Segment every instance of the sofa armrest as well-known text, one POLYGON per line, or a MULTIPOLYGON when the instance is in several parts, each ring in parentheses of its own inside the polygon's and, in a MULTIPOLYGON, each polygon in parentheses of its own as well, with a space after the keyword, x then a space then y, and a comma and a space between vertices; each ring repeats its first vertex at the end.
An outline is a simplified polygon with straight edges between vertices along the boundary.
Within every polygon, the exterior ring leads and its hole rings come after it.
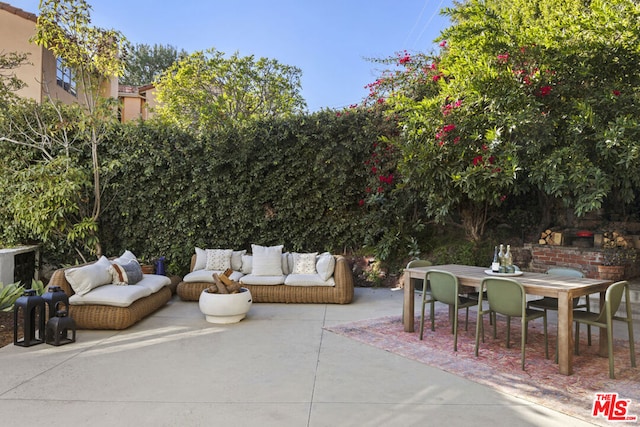
POLYGON ((48 287, 55 286, 59 286, 69 297, 75 294, 75 293, 65 277, 65 269, 58 269, 53 273, 51 278, 47 286, 48 287))
POLYGON ((196 253, 195 255, 194 253, 191 258, 190 267, 190 272, 193 272, 195 265, 197 257, 196 253))
POLYGON ((354 289, 354 285, 353 274, 348 263, 346 258, 341 255, 336 255, 336 263, 334 271, 334 277, 335 285, 337 289, 342 289, 347 293, 347 298, 350 302, 353 297, 354 289))

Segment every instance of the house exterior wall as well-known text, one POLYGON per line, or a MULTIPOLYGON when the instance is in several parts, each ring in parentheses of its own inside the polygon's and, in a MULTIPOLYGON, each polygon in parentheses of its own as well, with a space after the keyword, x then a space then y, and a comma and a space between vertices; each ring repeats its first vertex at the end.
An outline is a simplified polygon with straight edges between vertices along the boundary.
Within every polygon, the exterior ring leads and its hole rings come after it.
MULTIPOLYGON (((52 52, 29 41, 36 34, 36 26, 37 16, 33 14, 14 7, 4 2, 0 2, 0 53, 18 52, 28 54, 28 63, 14 70, 16 76, 28 85, 16 93, 19 97, 35 99, 39 104, 44 101, 48 95, 55 99, 67 104, 78 103, 82 105, 86 105, 79 82, 77 88, 77 95, 73 95, 57 84, 56 77, 57 58, 52 52)), ((100 92, 101 96, 117 98, 118 94, 118 83, 117 78, 108 79, 102 84, 100 92)))
MULTIPOLYGON (((35 99, 38 103, 42 101, 42 92, 43 48, 34 44, 29 42, 30 38, 35 35, 35 24, 36 16, 25 12, 18 16, 13 9, 20 11, 16 8, 11 9, 5 4, 0 3, 0 51, 6 54, 11 52, 28 53, 28 63, 14 70, 16 76, 25 83, 27 86, 17 92, 18 96, 35 99)), ((53 74, 55 79, 55 61, 54 63, 53 74)))

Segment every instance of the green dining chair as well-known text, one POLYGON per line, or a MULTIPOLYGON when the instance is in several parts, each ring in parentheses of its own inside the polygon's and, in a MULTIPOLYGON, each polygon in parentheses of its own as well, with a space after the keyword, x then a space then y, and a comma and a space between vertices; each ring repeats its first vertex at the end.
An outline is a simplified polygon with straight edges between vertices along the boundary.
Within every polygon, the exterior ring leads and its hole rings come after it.
POLYGON ((520 283, 513 279, 492 277, 483 279, 481 289, 486 291, 489 308, 485 310, 482 307, 483 295, 481 291, 478 303, 478 316, 476 328, 476 336, 475 355, 478 356, 480 335, 482 333, 484 343, 484 329, 483 322, 484 314, 489 313, 493 318, 493 335, 495 339, 497 334, 496 327, 496 313, 506 316, 507 326, 506 347, 510 349, 510 322, 512 317, 521 317, 521 362, 522 370, 525 370, 525 346, 527 339, 528 322, 539 318, 543 318, 545 350, 545 357, 549 359, 548 352, 547 317, 546 311, 527 308, 526 295, 524 288, 520 283))
MULTIPOLYGON (((410 261, 405 268, 423 267, 427 267, 432 266, 432 263, 427 260, 418 259, 410 261)), ((414 282, 414 290, 417 292, 422 292, 424 288, 424 280, 420 279, 412 278, 414 279, 410 279, 414 282)), ((426 288, 428 289, 428 283, 426 288)))
POLYGON ((467 298, 459 295, 459 283, 457 277, 449 272, 437 270, 429 270, 425 276, 425 283, 429 284, 431 289, 430 296, 427 298, 427 292, 423 292, 421 311, 420 334, 420 340, 423 340, 423 335, 425 319, 425 305, 430 302, 430 309, 431 331, 435 330, 434 310, 436 301, 446 304, 452 309, 453 318, 452 321, 452 332, 454 336, 454 351, 457 351, 458 310, 465 308, 466 310, 465 330, 468 330, 468 315, 469 307, 476 306, 476 301, 467 298))
MULTIPOLYGON (((541 299, 533 300, 528 303, 528 308, 533 308, 546 310, 558 311, 558 299, 551 297, 544 297, 541 299)), ((547 270, 546 274, 563 276, 566 277, 585 278, 584 274, 579 270, 563 267, 555 267, 547 270)), ((579 308, 586 308, 586 312, 590 312, 590 302, 589 295, 585 295, 585 304, 579 304, 579 298, 574 298, 572 302, 574 309, 579 308)), ((591 346, 592 342, 591 337, 591 326, 587 326, 588 345, 591 346)), ((555 363, 558 363, 558 346, 556 341, 555 363)))
POLYGON ((626 281, 621 281, 613 284, 606 290, 604 308, 600 313, 590 312, 579 310, 574 310, 573 315, 575 326, 575 354, 579 354, 579 340, 580 342, 579 327, 580 323, 607 329, 607 341, 609 365, 609 375, 611 379, 615 379, 614 370, 613 337, 613 320, 626 322, 628 327, 629 342, 631 366, 636 368, 635 355, 632 314, 629 291, 629 283, 626 281), (617 312, 621 303, 623 293, 625 298, 626 313, 626 317, 616 316, 617 312))
MULTIPOLYGON (((556 311, 558 310, 558 298, 544 297, 541 299, 533 300, 528 303, 528 307, 531 308, 556 311)), ((555 267, 547 270, 546 274, 563 276, 566 277, 585 278, 584 274, 580 271, 575 269, 563 267, 555 267)), ((573 308, 585 308, 588 313, 590 310, 590 302, 589 295, 585 295, 585 304, 579 304, 579 298, 575 298, 573 301, 573 308)), ((588 335, 588 344, 590 347, 592 342, 591 337, 591 326, 588 326, 587 337, 588 335)), ((556 350, 556 363, 557 361, 557 348, 556 350)))

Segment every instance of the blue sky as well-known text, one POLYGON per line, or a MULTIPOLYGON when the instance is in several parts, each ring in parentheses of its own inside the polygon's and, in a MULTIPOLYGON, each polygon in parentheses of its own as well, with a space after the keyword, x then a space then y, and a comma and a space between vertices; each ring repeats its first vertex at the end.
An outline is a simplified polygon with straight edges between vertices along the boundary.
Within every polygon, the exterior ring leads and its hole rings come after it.
MULTIPOLYGON (((211 48, 230 54, 236 51, 241 55, 273 58, 284 64, 296 66, 302 70, 302 93, 311 112, 326 108, 342 108, 359 102, 368 94, 365 85, 375 80, 380 66, 369 62, 364 58, 385 58, 405 49, 411 52, 431 52, 438 49, 433 40, 450 24, 447 18, 439 14, 440 9, 452 6, 453 0, 193 0, 171 1, 145 0, 88 0, 93 8, 91 14, 94 26, 119 30, 133 43, 169 44, 189 52, 211 48)), ((38 11, 39 0, 4 0, 12 5, 33 13, 38 11)))

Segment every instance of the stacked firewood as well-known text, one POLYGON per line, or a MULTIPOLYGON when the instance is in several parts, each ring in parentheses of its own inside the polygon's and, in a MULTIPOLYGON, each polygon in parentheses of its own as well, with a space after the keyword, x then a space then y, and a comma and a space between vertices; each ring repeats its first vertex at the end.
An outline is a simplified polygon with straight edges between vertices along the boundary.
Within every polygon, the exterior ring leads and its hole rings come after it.
POLYGON ((560 245, 562 240, 562 233, 554 232, 550 229, 546 229, 546 230, 542 232, 539 239, 538 244, 543 245, 560 245))
POLYGON ((214 283, 205 290, 210 293, 227 294, 232 294, 239 293, 242 286, 240 282, 229 279, 233 272, 232 268, 227 270, 221 274, 213 273, 213 277, 214 283))
POLYGON ((632 246, 630 242, 622 235, 616 231, 611 232, 605 232, 603 235, 603 247, 608 248, 619 247, 624 248, 632 246))

